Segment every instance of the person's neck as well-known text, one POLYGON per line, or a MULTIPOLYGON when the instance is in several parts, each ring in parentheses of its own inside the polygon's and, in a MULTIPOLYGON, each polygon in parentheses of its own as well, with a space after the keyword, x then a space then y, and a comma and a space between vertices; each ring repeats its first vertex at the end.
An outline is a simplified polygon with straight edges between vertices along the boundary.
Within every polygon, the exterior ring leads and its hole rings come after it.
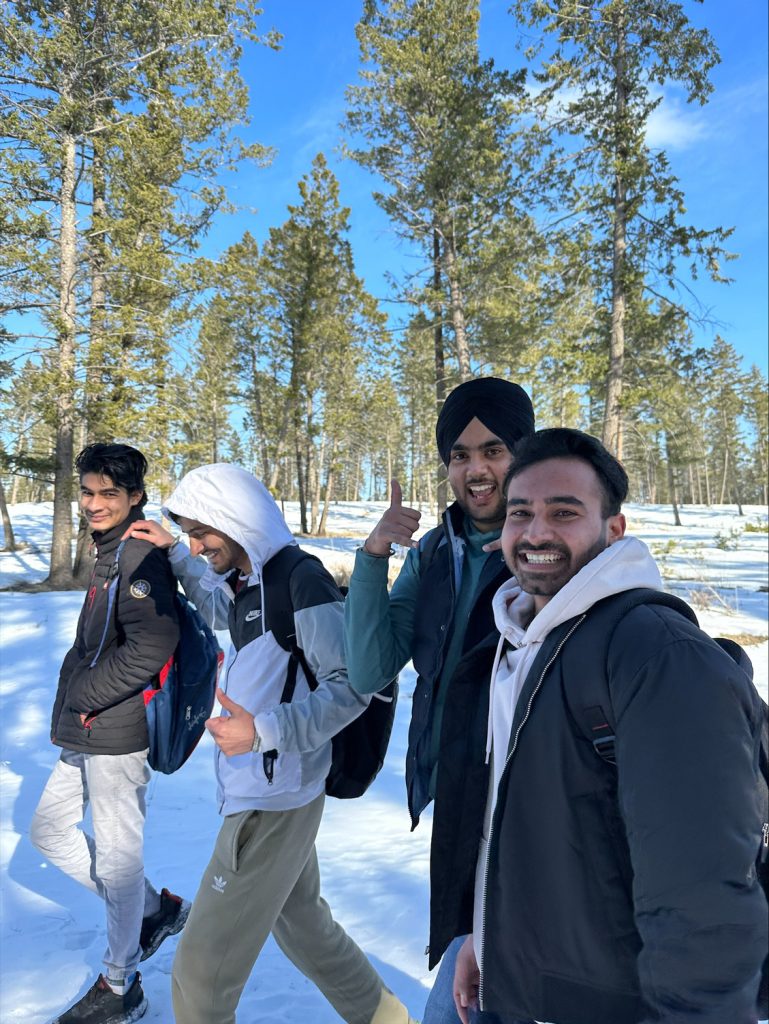
POLYGON ((483 534, 501 531, 504 524, 504 519, 497 521, 477 521, 468 516, 468 518, 473 528, 478 532, 483 534))

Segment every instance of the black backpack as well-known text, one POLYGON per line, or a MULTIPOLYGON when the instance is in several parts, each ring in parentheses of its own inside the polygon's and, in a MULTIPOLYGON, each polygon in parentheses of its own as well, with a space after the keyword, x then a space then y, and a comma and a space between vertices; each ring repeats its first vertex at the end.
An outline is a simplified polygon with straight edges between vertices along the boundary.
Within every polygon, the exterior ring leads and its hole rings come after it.
MULTIPOLYGON (((148 763, 152 769, 167 774, 177 771, 188 759, 205 731, 205 721, 211 716, 218 676, 224 656, 213 633, 192 604, 180 592, 175 595, 179 620, 179 640, 173 654, 160 671, 143 690, 149 742, 148 763)), ((92 668, 101 653, 111 617, 120 578, 119 558, 126 542, 122 541, 117 548, 109 590, 105 626, 98 649, 91 663, 92 668)))
MULTIPOLYGON (((341 729, 332 739, 332 762, 325 786, 326 794, 342 799, 350 799, 362 796, 374 780, 383 765, 393 725, 398 693, 398 683, 396 678, 383 690, 375 694, 364 712, 341 729)), ((278 644, 290 654, 285 685, 281 697, 281 703, 289 703, 293 698, 298 666, 301 665, 311 691, 317 688, 317 681, 301 649, 296 642, 293 611, 290 595, 290 576, 298 564, 307 559, 312 559, 322 565, 321 561, 293 544, 282 549, 265 564, 261 583, 270 592, 265 601, 268 618, 266 627, 271 630, 278 644)), ((264 753, 265 774, 271 779, 277 750, 264 753)), ((339 588, 341 596, 346 595, 346 588, 339 588)))
MULTIPOLYGON (((650 589, 638 588, 605 599, 595 605, 589 614, 591 622, 600 621, 600 629, 595 633, 604 638, 604 643, 592 652, 590 664, 580 666, 580 705, 571 707, 581 734, 591 742, 597 754, 616 770, 615 747, 616 727, 606 669, 608 646, 614 630, 621 620, 633 607, 643 604, 656 604, 671 607, 696 624, 696 616, 686 603, 672 595, 650 589)), ((762 840, 756 858, 756 876, 769 901, 769 708, 761 698, 763 714, 759 755, 758 796, 763 812, 762 840)), ((731 639, 718 637, 713 639, 745 672, 752 681, 753 667, 749 657, 740 645, 731 639)), ((761 1019, 769 1018, 769 956, 764 962, 758 1002, 761 1019)))

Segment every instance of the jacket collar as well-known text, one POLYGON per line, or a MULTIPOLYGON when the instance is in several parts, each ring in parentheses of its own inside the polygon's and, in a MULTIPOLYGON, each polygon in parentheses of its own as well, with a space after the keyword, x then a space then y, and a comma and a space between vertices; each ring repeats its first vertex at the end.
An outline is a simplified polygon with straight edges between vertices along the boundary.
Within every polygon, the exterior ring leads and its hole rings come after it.
POLYGON ((103 532, 97 531, 92 531, 92 537, 97 553, 97 557, 101 557, 117 549, 121 537, 131 523, 145 518, 143 511, 137 506, 133 506, 124 521, 111 529, 103 532))

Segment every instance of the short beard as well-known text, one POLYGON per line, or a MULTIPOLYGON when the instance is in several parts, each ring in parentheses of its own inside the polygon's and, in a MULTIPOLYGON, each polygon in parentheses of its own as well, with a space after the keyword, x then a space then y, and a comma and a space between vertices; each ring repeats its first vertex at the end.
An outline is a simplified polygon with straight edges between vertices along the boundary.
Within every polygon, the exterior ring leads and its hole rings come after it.
POLYGON ((503 526, 506 514, 506 500, 501 496, 498 505, 494 508, 489 508, 484 515, 479 517, 471 512, 464 500, 456 498, 457 503, 463 512, 466 518, 470 519, 472 523, 498 523, 500 529, 503 526))
MULTIPOLYGON (((605 519, 601 534, 594 544, 581 556, 568 577, 561 582, 557 579, 534 582, 521 587, 525 592, 533 596, 540 596, 553 597, 576 576, 578 572, 588 564, 608 547, 607 537, 608 525, 605 519)), ((517 545, 512 554, 513 565, 506 561, 511 572, 521 584, 521 577, 528 580, 529 574, 523 571, 519 575, 516 571, 515 560, 520 552, 543 550, 554 550, 566 554, 571 562, 571 555, 568 548, 561 545, 542 545, 538 548, 530 546, 517 545)))

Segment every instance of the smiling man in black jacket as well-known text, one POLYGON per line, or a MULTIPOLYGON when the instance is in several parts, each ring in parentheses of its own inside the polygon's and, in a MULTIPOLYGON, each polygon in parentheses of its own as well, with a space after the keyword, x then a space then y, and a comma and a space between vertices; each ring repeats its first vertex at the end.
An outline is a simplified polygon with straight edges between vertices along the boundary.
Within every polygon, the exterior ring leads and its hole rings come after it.
POLYGON ((760 739, 765 710, 746 670, 699 628, 686 603, 661 592, 662 579, 646 544, 626 534, 621 507, 629 486, 625 470, 598 440, 577 430, 543 430, 516 445, 505 485, 507 514, 501 537, 503 555, 515 578, 500 586, 492 603, 501 638, 490 685, 487 749, 490 753, 491 781, 476 876, 473 934, 459 954, 453 991, 464 1024, 477 1000, 503 1024, 522 1015, 557 1024, 755 1024, 760 973, 767 947, 767 907, 755 866, 767 820, 759 798, 760 739))
POLYGON ((136 965, 155 951, 164 938, 181 930, 190 905, 165 889, 159 894, 144 876, 143 843, 146 789, 150 776, 147 760, 148 739, 143 690, 171 656, 178 642, 177 588, 165 554, 146 541, 130 538, 121 553, 119 582, 114 606, 109 603, 109 586, 116 572, 115 559, 122 535, 130 524, 144 516, 146 459, 137 449, 121 444, 92 444, 82 451, 76 461, 80 484, 80 506, 92 531, 96 559, 74 642, 62 665, 52 716, 51 741, 63 750, 44 790, 32 822, 31 839, 48 860, 104 900, 107 914, 106 969, 88 992, 53 1024, 127 1024, 140 1018, 148 1009, 136 965), (79 827, 89 803, 93 822, 93 838, 79 827))

